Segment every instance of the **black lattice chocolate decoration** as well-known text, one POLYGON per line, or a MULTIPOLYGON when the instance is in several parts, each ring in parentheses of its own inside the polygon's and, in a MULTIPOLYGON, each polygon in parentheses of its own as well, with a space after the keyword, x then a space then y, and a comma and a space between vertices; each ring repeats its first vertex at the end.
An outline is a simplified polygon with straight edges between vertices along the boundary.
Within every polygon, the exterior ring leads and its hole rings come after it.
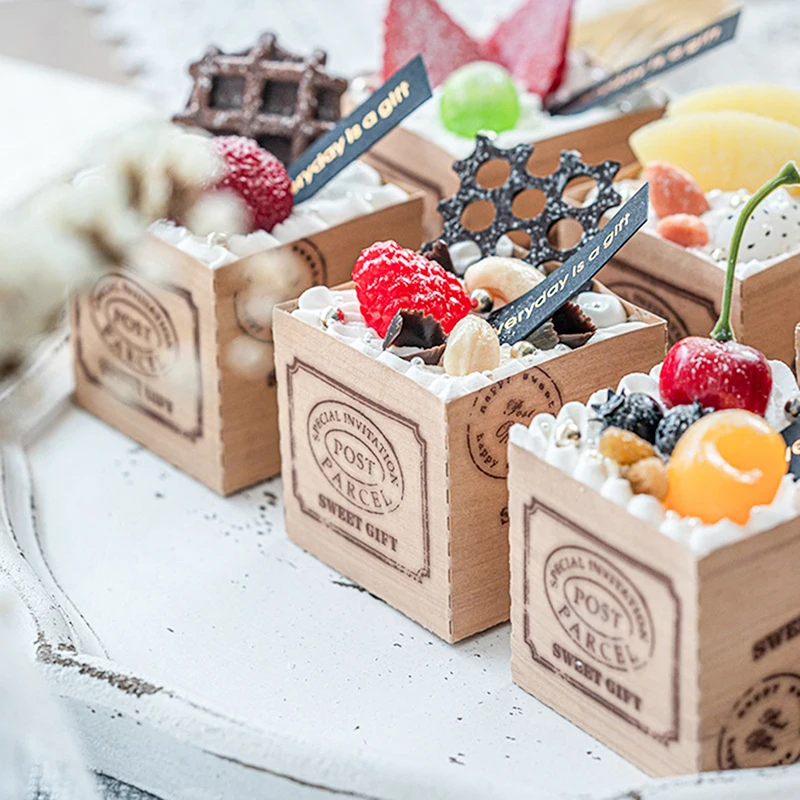
POLYGON ((530 237, 530 249, 522 259, 537 267, 551 261, 563 262, 579 250, 582 245, 599 230, 600 220, 605 212, 621 203, 621 196, 613 189, 613 180, 621 166, 617 162, 606 161, 593 166, 585 164, 576 151, 562 151, 558 168, 548 176, 533 176, 526 167, 533 152, 533 144, 521 144, 509 149, 497 148, 487 136, 477 135, 475 149, 470 156, 453 164, 453 169, 460 178, 460 189, 450 198, 440 201, 438 209, 444 220, 444 230, 440 238, 448 245, 469 239, 477 244, 483 257, 494 255, 498 240, 504 235, 519 231, 530 237), (597 195, 591 204, 575 207, 564 200, 563 194, 569 182, 578 177, 593 178, 597 185, 597 195), (520 218, 513 213, 512 205, 518 194, 531 189, 540 190, 547 198, 543 210, 533 218, 520 218), (462 217, 467 207, 479 201, 488 201, 493 205, 495 213, 492 222, 482 230, 470 230, 463 225, 462 217), (559 250, 549 239, 550 231, 563 219, 573 219, 581 225, 582 235, 577 244, 559 250), (497 160, 506 161, 510 168, 509 176, 501 186, 490 188, 482 187, 477 181, 478 170, 486 163, 497 160))
POLYGON ((316 50, 307 58, 292 54, 278 46, 274 34, 262 34, 253 49, 235 54, 226 54, 214 47, 210 48, 200 60, 191 64, 189 71, 195 83, 185 111, 173 118, 175 122, 200 127, 216 135, 239 135, 253 138, 287 165, 293 161, 317 138, 332 129, 340 118, 340 101, 348 85, 346 80, 330 76, 323 70, 327 57, 323 51, 316 50))

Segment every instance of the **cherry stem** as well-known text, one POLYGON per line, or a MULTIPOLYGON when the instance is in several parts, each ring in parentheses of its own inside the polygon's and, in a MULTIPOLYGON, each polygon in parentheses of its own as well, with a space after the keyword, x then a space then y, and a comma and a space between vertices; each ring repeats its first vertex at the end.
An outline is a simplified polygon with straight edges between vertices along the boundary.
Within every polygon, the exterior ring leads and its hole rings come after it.
POLYGON ((710 335, 714 339, 721 342, 735 341, 735 336, 730 324, 730 320, 735 273, 741 241, 746 224, 759 204, 776 189, 784 185, 793 185, 800 184, 800 173, 795 163, 791 161, 786 163, 777 176, 766 183, 753 194, 745 205, 736 223, 729 252, 723 296, 721 314, 710 335))

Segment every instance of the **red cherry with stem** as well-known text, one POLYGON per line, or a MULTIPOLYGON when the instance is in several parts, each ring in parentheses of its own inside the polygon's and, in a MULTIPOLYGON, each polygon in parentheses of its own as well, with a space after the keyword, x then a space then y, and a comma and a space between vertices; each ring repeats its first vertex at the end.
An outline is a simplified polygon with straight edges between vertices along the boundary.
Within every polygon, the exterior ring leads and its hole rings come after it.
POLYGON ((679 341, 670 349, 662 366, 659 383, 661 396, 668 407, 692 403, 696 400, 705 406, 719 410, 729 408, 742 408, 761 415, 765 413, 772 387, 772 374, 766 357, 756 349, 736 342, 730 320, 735 271, 742 236, 746 224, 759 204, 776 189, 784 185, 800 184, 800 174, 794 162, 788 162, 776 177, 764 184, 746 203, 736 224, 729 253, 721 314, 709 338, 689 337, 679 341))
POLYGON ((732 341, 718 341, 714 339, 694 336, 682 339, 670 349, 662 366, 660 377, 660 391, 666 406, 691 405, 696 399, 704 406, 718 410, 734 408, 745 409, 760 415, 765 413, 772 387, 772 374, 767 360, 763 354, 754 348, 732 341))

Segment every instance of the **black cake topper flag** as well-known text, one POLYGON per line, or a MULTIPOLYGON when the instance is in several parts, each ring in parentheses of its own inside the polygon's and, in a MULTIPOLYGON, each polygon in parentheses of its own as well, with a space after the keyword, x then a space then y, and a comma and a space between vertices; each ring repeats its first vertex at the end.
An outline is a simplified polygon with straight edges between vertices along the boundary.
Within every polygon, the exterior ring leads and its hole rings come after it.
POLYGON ((565 262, 527 293, 489 315, 487 319, 497 333, 501 343, 513 343, 528 337, 557 311, 565 303, 582 290, 585 286, 647 220, 649 201, 649 185, 645 184, 625 204, 605 227, 596 233, 565 262))
POLYGON ((548 106, 549 113, 554 115, 579 113, 629 91, 650 79, 707 52, 712 49, 733 39, 736 33, 740 12, 736 12, 703 28, 682 39, 672 42, 646 58, 611 75, 559 103, 548 106))
POLYGON ((432 96, 430 83, 422 56, 418 55, 392 76, 362 104, 345 119, 340 121, 335 127, 312 143, 307 150, 292 163, 288 170, 292 183, 295 204, 301 203, 313 195, 345 167, 368 150, 412 112, 432 96))

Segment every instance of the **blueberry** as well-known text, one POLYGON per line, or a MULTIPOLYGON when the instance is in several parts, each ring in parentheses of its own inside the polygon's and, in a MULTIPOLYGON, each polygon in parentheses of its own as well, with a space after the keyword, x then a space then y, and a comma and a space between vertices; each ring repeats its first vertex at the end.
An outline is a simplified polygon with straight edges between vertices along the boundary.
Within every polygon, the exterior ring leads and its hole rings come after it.
POLYGON ((628 395, 609 390, 608 400, 604 403, 592 407, 603 424, 604 428, 611 426, 630 431, 634 433, 652 444, 655 442, 656 431, 663 417, 663 412, 659 403, 648 395, 643 393, 632 393, 628 395))
POLYGON ((714 412, 713 408, 704 407, 696 400, 692 405, 678 405, 669 410, 657 427, 655 439, 655 444, 659 452, 665 456, 671 455, 679 439, 692 424, 708 414, 714 412))

